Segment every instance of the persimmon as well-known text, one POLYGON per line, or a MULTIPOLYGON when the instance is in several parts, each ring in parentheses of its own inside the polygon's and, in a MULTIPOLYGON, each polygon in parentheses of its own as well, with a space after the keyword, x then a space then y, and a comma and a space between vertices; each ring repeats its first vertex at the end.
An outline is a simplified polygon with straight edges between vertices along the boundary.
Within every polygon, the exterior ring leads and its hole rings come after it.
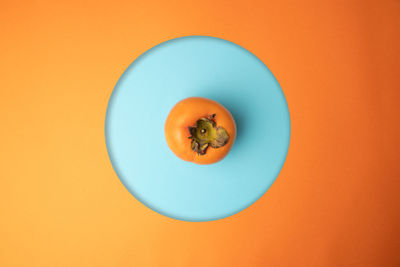
POLYGON ((211 164, 222 160, 229 152, 235 140, 236 134, 236 125, 232 115, 226 108, 217 102, 206 98, 198 97, 191 97, 180 101, 173 107, 168 116, 165 123, 165 137, 168 145, 174 154, 183 160, 192 162, 198 164, 211 164))

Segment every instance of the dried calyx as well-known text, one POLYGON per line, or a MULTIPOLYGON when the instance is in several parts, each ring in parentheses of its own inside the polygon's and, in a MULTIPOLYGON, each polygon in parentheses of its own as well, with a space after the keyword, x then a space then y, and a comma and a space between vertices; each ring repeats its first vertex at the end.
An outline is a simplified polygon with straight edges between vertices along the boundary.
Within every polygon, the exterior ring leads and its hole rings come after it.
POLYGON ((210 116, 201 118, 197 120, 194 126, 190 126, 188 127, 190 134, 190 139, 192 139, 191 145, 191 149, 197 153, 198 155, 202 155, 206 154, 207 149, 210 145, 213 148, 218 148, 223 146, 228 143, 229 136, 226 130, 222 126, 217 126, 214 119, 217 114, 213 114, 210 116))

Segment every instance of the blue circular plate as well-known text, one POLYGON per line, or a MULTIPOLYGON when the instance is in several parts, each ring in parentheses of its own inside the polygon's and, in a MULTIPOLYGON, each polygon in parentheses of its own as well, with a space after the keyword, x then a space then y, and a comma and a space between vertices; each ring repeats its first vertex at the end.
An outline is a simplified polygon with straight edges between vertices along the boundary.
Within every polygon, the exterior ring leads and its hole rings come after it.
POLYGON ((234 214, 248 207, 262 196, 272 184, 278 175, 285 161, 290 141, 290 117, 285 97, 276 79, 266 66, 255 56, 243 48, 231 42, 211 37, 194 36, 175 39, 163 43, 149 50, 132 63, 119 80, 110 99, 106 117, 106 143, 112 164, 119 178, 129 191, 146 206, 159 213, 177 219, 189 221, 207 221, 220 219, 234 214), (232 113, 237 124, 237 139, 231 151, 225 159, 213 165, 199 165, 183 161, 174 155, 167 145, 164 134, 164 124, 170 110, 178 101, 191 96, 207 97, 222 104, 232 113))

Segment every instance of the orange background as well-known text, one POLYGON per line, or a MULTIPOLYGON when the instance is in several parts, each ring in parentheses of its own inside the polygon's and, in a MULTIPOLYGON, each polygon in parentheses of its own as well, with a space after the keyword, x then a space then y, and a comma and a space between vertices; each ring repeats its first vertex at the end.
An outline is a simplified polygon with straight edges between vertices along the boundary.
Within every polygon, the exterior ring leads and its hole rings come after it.
POLYGON ((0 1, 1 160, 0 197, 0 266, 400 266, 400 205, 399 201, 400 175, 399 159, 400 135, 399 115, 400 111, 400 2, 396 0, 372 1, 192 1, 31 1, 0 1), (107 155, 104 134, 104 121, 108 99, 119 77, 134 59, 150 48, 166 40, 186 35, 210 35, 233 41, 257 55, 274 73, 284 90, 290 109, 292 124, 292 139, 286 163, 277 181, 261 199, 243 212, 219 221, 200 223, 182 222, 159 215, 138 202, 122 185, 113 170, 107 155))

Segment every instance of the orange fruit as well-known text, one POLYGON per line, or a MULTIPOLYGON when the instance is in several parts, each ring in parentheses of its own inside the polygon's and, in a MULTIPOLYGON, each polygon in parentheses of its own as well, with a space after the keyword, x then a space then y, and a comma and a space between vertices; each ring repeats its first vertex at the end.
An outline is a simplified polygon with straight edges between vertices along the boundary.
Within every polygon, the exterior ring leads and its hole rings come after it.
POLYGON ((184 160, 199 164, 211 164, 222 160, 229 152, 233 144, 236 137, 236 125, 232 115, 227 109, 217 102, 206 98, 196 97, 190 97, 179 102, 173 107, 168 116, 165 123, 165 137, 169 147, 175 155, 184 160))

